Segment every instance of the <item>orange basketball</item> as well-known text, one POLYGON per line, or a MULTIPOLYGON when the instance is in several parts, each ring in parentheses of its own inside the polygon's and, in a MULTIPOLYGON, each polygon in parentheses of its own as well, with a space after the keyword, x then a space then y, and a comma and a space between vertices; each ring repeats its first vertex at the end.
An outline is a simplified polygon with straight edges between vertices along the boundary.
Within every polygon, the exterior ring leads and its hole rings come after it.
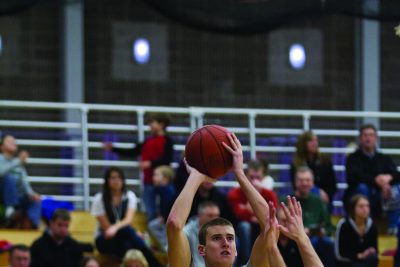
POLYGON ((185 151, 185 156, 188 163, 199 171, 213 178, 218 178, 226 174, 232 168, 232 155, 226 150, 222 144, 223 142, 230 146, 230 142, 227 136, 228 130, 222 126, 216 125, 207 125, 192 133, 186 144, 185 151))

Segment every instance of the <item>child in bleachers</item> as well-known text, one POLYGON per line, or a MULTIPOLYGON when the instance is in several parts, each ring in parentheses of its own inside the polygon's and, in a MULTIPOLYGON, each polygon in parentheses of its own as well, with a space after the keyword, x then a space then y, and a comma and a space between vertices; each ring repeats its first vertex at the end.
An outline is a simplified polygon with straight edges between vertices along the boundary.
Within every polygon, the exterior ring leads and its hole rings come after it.
POLYGON ((167 244, 166 227, 165 223, 168 216, 173 203, 176 197, 176 190, 174 184, 173 186, 174 172, 171 167, 165 165, 156 168, 153 175, 153 183, 159 196, 157 203, 158 217, 150 221, 148 226, 151 233, 157 240, 160 244, 163 250, 167 252, 167 244))

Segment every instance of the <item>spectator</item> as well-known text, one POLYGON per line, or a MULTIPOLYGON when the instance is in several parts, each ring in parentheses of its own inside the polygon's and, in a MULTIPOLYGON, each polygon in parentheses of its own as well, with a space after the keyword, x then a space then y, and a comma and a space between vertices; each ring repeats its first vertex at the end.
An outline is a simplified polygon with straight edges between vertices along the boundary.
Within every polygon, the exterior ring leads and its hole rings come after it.
POLYGON ((122 262, 121 267, 149 267, 149 265, 142 252, 138 250, 134 249, 130 249, 132 250, 128 250, 125 255, 122 262))
POLYGON ((210 201, 214 203, 218 206, 221 213, 221 217, 225 218, 229 220, 233 223, 235 222, 235 218, 233 214, 226 195, 219 190, 213 183, 205 182, 201 184, 196 193, 193 200, 193 204, 190 211, 189 217, 196 216, 198 212, 199 205, 206 201, 210 201))
POLYGON ((173 203, 176 197, 176 191, 175 187, 172 183, 174 179, 174 171, 170 166, 163 165, 155 169, 153 176, 153 182, 156 189, 159 193, 159 197, 157 203, 158 213, 158 217, 149 222, 148 226, 151 233, 156 239, 159 243, 164 251, 167 252, 166 221, 173 203))
POLYGON ((296 150, 290 170, 293 188, 294 192, 296 190, 295 185, 295 174, 298 169, 303 166, 308 166, 313 171, 314 177, 314 187, 312 192, 321 198, 321 200, 330 205, 332 203, 333 197, 337 189, 336 182, 336 178, 332 163, 330 159, 319 152, 318 139, 311 131, 307 131, 302 134, 299 137, 296 144, 296 150))
POLYGON ((146 139, 143 143, 137 144, 134 148, 130 149, 114 148, 111 143, 105 143, 103 147, 107 150, 111 150, 122 156, 135 157, 140 155, 139 167, 143 172, 143 181, 144 185, 143 200, 146 208, 147 218, 149 221, 156 218, 156 191, 152 181, 154 168, 163 165, 168 165, 172 162, 174 150, 173 149, 173 140, 166 134, 166 129, 169 124, 169 120, 165 115, 159 114, 152 114, 148 120, 148 122, 152 136, 146 139))
POLYGON ((178 166, 175 171, 175 177, 174 184, 178 195, 179 195, 183 188, 187 180, 189 175, 186 169, 186 168, 183 158, 184 160, 184 151, 180 160, 178 166))
POLYGON ((98 261, 95 257, 91 256, 86 256, 88 257, 84 257, 80 263, 79 267, 100 267, 100 265, 98 261))
POLYGON ((377 229, 369 215, 370 215, 370 209, 368 199, 362 195, 354 195, 349 204, 349 215, 347 218, 343 218, 338 222, 336 234, 335 249, 336 258, 338 261, 337 267, 378 267, 378 262, 377 252, 378 250, 377 243, 378 233, 377 229))
POLYGON ((22 220, 26 215, 29 220, 29 225, 22 228, 38 228, 40 222, 41 202, 41 197, 32 188, 28 180, 27 172, 24 166, 29 156, 28 152, 23 150, 18 153, 18 157, 16 157, 18 149, 15 138, 11 135, 4 135, 0 141, 0 148, 1 152, 0 157, 0 194, 2 197, 2 201, 6 209, 5 214, 7 220, 10 227, 22 224, 22 220))
POLYGON ((44 231, 43 235, 32 244, 31 249, 31 254, 32 260, 31 267, 52 267, 56 266, 63 267, 77 267, 83 256, 83 252, 78 242, 69 235, 68 229, 71 218, 69 212, 64 209, 56 209, 54 212, 49 222, 49 228, 44 231))
MULTIPOLYGON (((347 205, 352 195, 357 194, 365 195, 368 199, 370 204, 372 217, 378 217, 382 211, 382 201, 390 200, 392 196, 392 186, 400 182, 400 175, 394 162, 390 157, 377 151, 377 129, 371 124, 366 124, 361 127, 359 131, 359 148, 346 159, 346 172, 348 188, 344 196, 344 203, 347 205)), ((398 205, 388 212, 389 224, 388 229, 388 233, 395 233, 397 229, 396 226, 400 213, 398 205)))
MULTIPOLYGON (((286 265, 286 266, 291 267, 302 267, 304 266, 302 261, 300 252, 298 247, 295 241, 282 234, 279 235, 278 243, 278 247, 286 265)), ((283 209, 278 209, 277 212, 277 219, 280 225, 285 225, 287 220, 284 212, 283 209)))
POLYGON ((190 248, 192 252, 192 262, 193 266, 200 267, 204 267, 205 263, 203 257, 197 252, 198 244, 199 246, 198 234, 201 227, 206 223, 220 216, 220 211, 217 205, 210 201, 203 201, 198 207, 197 216, 192 218, 184 227, 184 231, 186 235, 189 242, 190 248))
POLYGON ((274 182, 275 182, 273 177, 269 175, 269 162, 265 159, 260 159, 260 162, 263 164, 264 168, 264 177, 261 181, 261 185, 265 188, 269 190, 273 190, 274 188, 274 182))
POLYGON ((18 244, 20 245, 15 245, 10 249, 9 254, 9 267, 29 267, 31 262, 31 258, 29 249, 26 245, 18 244))
POLYGON ((329 237, 332 232, 332 228, 331 219, 326 205, 320 198, 311 193, 313 186, 313 171, 307 167, 301 167, 296 171, 295 178, 296 187, 295 195, 301 205, 303 213, 303 220, 305 229, 310 238, 315 249, 326 267, 335 265, 334 258, 334 245, 332 241, 329 237))
POLYGON ((129 249, 135 248, 141 250, 152 267, 161 266, 155 258, 150 250, 146 246, 143 240, 132 227, 131 224, 135 214, 137 205, 137 200, 136 196, 133 192, 126 189, 125 178, 121 169, 114 167, 110 167, 105 174, 103 188, 103 192, 95 195, 92 207, 92 215, 96 217, 99 225, 99 230, 95 242, 98 250, 102 253, 110 253, 115 254, 122 258, 129 249))
MULTIPOLYGON (((238 263, 244 265, 249 259, 253 243, 258 235, 259 234, 258 221, 246 197, 245 193, 240 187, 232 189, 228 194, 228 200, 231 206, 233 212, 238 222, 236 226, 237 236, 238 237, 240 246, 238 252, 238 263)), ((260 161, 250 160, 247 164, 246 177, 252 184, 260 194, 267 202, 271 201, 276 208, 278 203, 276 195, 273 191, 266 189, 261 186, 261 181, 264 174, 264 167, 260 161)))

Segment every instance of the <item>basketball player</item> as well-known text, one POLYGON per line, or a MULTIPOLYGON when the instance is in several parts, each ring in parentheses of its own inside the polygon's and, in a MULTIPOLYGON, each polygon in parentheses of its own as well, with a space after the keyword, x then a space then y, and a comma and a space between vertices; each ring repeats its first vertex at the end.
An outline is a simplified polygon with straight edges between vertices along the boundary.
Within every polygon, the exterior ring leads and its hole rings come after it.
MULTIPOLYGON (((289 209, 282 204, 286 217, 286 225, 278 225, 275 215, 275 209, 272 204, 269 208, 265 200, 251 184, 244 174, 242 148, 240 142, 234 134, 228 133, 231 147, 224 143, 221 144, 233 155, 233 170, 241 187, 245 194, 257 218, 260 228, 260 233, 254 244, 247 267, 280 267, 285 265, 277 247, 277 242, 280 230, 285 234, 297 241, 304 263, 308 263, 310 267, 322 265, 302 227, 301 209, 295 199, 288 199, 289 209)), ((183 230, 190 211, 194 195, 202 182, 216 182, 198 171, 186 163, 187 169, 190 174, 184 188, 174 203, 167 221, 168 251, 169 262, 171 267, 200 267, 193 265, 191 253, 196 253, 195 250, 191 252, 188 240, 183 230)), ((236 249, 234 228, 230 222, 222 218, 217 218, 203 225, 199 233, 199 242, 198 253, 204 258, 205 266, 210 267, 232 267, 237 253, 236 249)))

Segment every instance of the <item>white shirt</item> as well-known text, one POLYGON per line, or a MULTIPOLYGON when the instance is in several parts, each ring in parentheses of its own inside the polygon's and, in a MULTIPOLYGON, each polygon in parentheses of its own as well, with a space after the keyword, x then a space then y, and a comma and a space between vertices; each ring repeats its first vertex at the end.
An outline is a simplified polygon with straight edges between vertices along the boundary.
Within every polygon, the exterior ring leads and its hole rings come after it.
MULTIPOLYGON (((101 191, 94 196, 94 198, 93 203, 91 209, 91 214, 95 217, 106 215, 106 213, 103 201, 103 197, 101 191)), ((127 209, 127 210, 132 209, 136 210, 137 206, 138 200, 134 192, 130 191, 127 191, 122 197, 121 201, 128 200, 127 209)), ((98 230, 97 235, 100 234, 100 230, 99 232, 98 230)))

